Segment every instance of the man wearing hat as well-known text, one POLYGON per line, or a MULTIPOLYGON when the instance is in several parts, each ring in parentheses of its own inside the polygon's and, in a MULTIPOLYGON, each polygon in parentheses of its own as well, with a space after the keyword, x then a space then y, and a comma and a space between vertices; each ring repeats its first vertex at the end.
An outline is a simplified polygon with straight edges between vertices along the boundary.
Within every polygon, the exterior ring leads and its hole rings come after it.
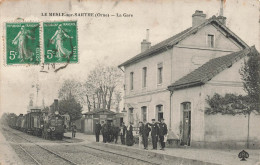
POLYGON ((145 150, 147 150, 148 144, 148 139, 149 133, 151 130, 148 125, 148 124, 144 119, 144 123, 143 121, 141 128, 140 126, 140 134, 141 134, 144 147, 145 150))
POLYGON ((161 150, 164 150, 165 146, 165 139, 167 135, 167 126, 164 122, 164 119, 162 118, 159 124, 159 137, 161 146, 161 150))
POLYGON ((157 149, 158 136, 159 128, 157 124, 156 122, 155 124, 155 119, 152 119, 152 124, 149 124, 151 128, 151 135, 152 139, 153 149, 157 150, 155 149, 157 149))
POLYGON ((124 122, 122 122, 122 125, 120 129, 120 136, 121 142, 124 146, 125 144, 125 139, 126 129, 127 129, 124 122))

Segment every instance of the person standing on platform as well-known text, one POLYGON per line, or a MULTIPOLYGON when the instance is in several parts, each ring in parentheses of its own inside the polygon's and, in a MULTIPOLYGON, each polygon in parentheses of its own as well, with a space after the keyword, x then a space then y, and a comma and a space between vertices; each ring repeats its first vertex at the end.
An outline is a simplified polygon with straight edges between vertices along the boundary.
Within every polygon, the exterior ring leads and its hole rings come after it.
POLYGON ((71 129, 72 131, 72 138, 75 138, 76 134, 76 130, 77 128, 75 124, 76 123, 72 123, 71 129))
POLYGON ((125 141, 126 129, 127 129, 123 121, 122 124, 122 125, 120 129, 120 137, 122 145, 125 145, 125 141))
POLYGON ((119 132, 120 132, 120 128, 119 127, 114 125, 113 128, 113 138, 115 142, 115 144, 117 144, 119 132))
POLYGON ((158 134, 159 130, 157 123, 155 123, 155 119, 152 119, 152 124, 148 124, 151 126, 151 133, 153 148, 155 150, 157 150, 158 134))
POLYGON ((131 121, 129 126, 128 124, 128 126, 126 132, 126 145, 128 146, 132 146, 133 144, 133 140, 134 142, 133 137, 133 127, 131 121))
POLYGON ((112 140, 112 129, 113 131, 111 123, 109 120, 107 123, 107 142, 109 142, 109 144, 112 140))
POLYGON ((147 122, 145 120, 142 127, 142 142, 143 140, 144 149, 146 149, 147 151, 148 147, 148 141, 149 133, 151 130, 147 122))
POLYGON ((143 143, 142 135, 143 133, 144 125, 142 121, 140 121, 139 124, 139 148, 141 148, 141 144, 143 143))
POLYGON ((103 143, 106 143, 107 141, 107 134, 108 128, 107 130, 107 125, 103 120, 102 122, 102 129, 101 130, 103 138, 103 143))
POLYGON ((165 146, 165 144, 167 136, 167 126, 164 122, 164 118, 163 120, 162 118, 159 124, 159 137, 161 146, 161 150, 164 150, 165 146))
POLYGON ((97 121, 95 127, 96 143, 97 142, 99 142, 99 137, 101 129, 101 123, 100 125, 99 121, 97 121))

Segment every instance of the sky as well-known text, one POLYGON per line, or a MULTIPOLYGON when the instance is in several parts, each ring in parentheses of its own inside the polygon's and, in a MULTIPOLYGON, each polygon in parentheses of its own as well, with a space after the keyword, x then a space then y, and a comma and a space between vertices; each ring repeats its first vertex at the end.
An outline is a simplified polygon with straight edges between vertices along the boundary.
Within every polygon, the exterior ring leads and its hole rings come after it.
MULTIPOLYGON (((111 0, 103 1, 85 0, 45 0, 0 0, 0 33, 2 37, 0 41, 0 51, 2 56, 0 59, 0 78, 1 82, 0 89, 0 116, 3 112, 26 113, 30 94, 36 98, 36 89, 31 85, 38 83, 40 87, 37 105, 42 105, 42 100, 44 97, 45 105, 50 105, 54 99, 58 97, 58 90, 62 83, 66 79, 75 79, 79 81, 84 82, 87 78, 89 71, 94 68, 97 63, 102 63, 116 66, 141 52, 141 42, 146 36, 146 29, 150 29, 149 39, 153 45, 182 31, 191 26, 192 20, 192 14, 197 10, 201 10, 206 14, 208 18, 214 15, 219 15, 220 7, 220 0, 137 0, 123 0, 119 1, 111 0), (78 20, 78 36, 79 62, 76 64, 69 64, 68 67, 56 73, 51 69, 46 73, 40 72, 42 66, 30 66, 26 65, 10 66, 6 65, 4 59, 5 38, 4 31, 4 22, 14 22, 17 18, 21 18, 27 21, 55 21, 78 20), (42 13, 60 13, 58 12, 75 13, 96 13, 116 15, 125 13, 133 17, 81 17, 41 16, 42 13)), ((224 14, 227 18, 227 26, 250 46, 255 45, 258 51, 260 47, 259 7, 259 1, 255 0, 226 0, 224 6, 224 14)))

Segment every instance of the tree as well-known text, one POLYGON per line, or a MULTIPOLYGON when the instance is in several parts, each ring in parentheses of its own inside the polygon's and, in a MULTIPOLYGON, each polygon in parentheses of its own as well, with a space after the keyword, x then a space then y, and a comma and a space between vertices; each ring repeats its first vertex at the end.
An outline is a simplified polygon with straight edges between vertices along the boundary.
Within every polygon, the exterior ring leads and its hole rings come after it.
POLYGON ((85 97, 84 95, 85 91, 83 91, 83 87, 81 83, 73 79, 66 79, 63 83, 60 89, 59 88, 58 97, 60 100, 65 99, 71 94, 72 94, 76 101, 83 105, 85 102, 85 97))
POLYGON ((59 113, 62 115, 66 114, 67 113, 68 113, 72 122, 76 120, 81 118, 82 116, 82 107, 80 103, 76 101, 75 97, 70 93, 66 98, 62 99, 59 103, 59 113))
POLYGON ((92 70, 91 70, 89 75, 87 81, 84 86, 85 86, 87 92, 86 94, 88 106, 88 108, 97 109, 106 109, 110 110, 114 102, 112 100, 117 98, 114 97, 118 97, 118 93, 117 96, 114 96, 114 93, 121 90, 122 88, 122 79, 123 74, 122 73, 117 67, 104 65, 103 64, 99 64, 92 70))
POLYGON ((260 56, 256 49, 254 48, 252 48, 248 56, 248 60, 245 60, 244 62, 244 66, 241 68, 240 73, 243 81, 243 85, 244 89, 247 93, 249 98, 247 104, 246 103, 247 108, 248 120, 248 127, 247 144, 247 148, 249 148, 249 138, 250 120, 250 116, 252 111, 255 111, 260 112, 260 56))

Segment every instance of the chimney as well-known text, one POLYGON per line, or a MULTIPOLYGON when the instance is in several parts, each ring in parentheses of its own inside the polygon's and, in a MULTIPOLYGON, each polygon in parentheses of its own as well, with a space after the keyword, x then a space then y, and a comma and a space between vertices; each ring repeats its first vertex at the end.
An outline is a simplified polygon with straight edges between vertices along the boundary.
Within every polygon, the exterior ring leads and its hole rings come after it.
POLYGON ((195 27, 203 23, 206 19, 206 14, 203 13, 203 11, 196 10, 194 14, 192 16, 192 27, 195 27))
POLYGON ((217 17, 218 20, 224 25, 226 25, 226 17, 220 15, 220 16, 217 17))
POLYGON ((224 17, 224 0, 221 0, 220 11, 220 15, 217 17, 220 22, 224 25, 226 25, 226 17, 224 17))
POLYGON ((141 43, 141 52, 143 52, 150 48, 151 46, 151 42, 149 42, 149 29, 147 29, 146 32, 146 39, 144 39, 141 43))

